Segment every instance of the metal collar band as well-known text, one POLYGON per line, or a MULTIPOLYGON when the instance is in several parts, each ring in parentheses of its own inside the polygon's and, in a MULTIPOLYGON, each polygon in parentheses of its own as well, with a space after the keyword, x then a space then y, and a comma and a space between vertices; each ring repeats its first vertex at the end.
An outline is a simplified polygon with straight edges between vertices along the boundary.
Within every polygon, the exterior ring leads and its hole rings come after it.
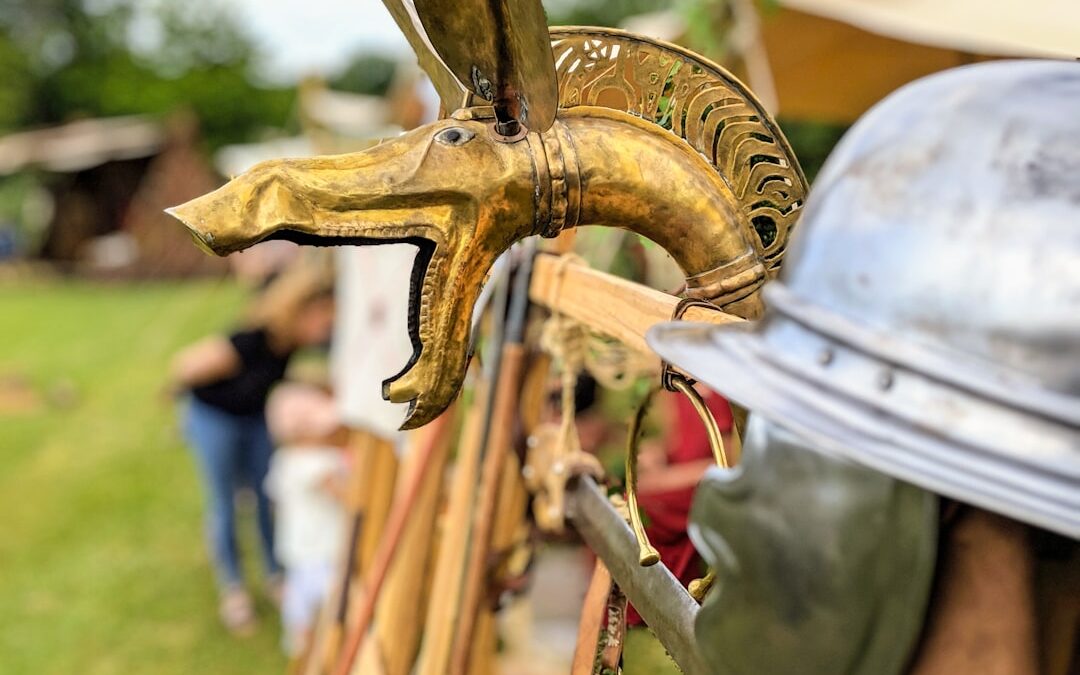
POLYGON ((556 237, 562 230, 577 227, 581 206, 581 174, 574 142, 565 125, 559 120, 544 134, 530 134, 526 137, 530 147, 536 182, 536 233, 548 238, 556 237))
POLYGON ((751 248, 744 255, 726 264, 687 279, 686 297, 708 301, 718 306, 722 306, 746 298, 762 287, 767 279, 767 271, 757 255, 751 248))

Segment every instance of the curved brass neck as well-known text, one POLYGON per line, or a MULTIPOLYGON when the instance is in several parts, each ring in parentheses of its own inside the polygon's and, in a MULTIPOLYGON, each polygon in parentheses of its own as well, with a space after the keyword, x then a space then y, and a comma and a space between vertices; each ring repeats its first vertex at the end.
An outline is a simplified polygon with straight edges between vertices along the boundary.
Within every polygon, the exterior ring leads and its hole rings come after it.
MULTIPOLYGON (((756 318, 762 308, 755 292, 765 281, 765 269, 758 254, 748 238, 750 227, 730 187, 711 165, 689 145, 666 130, 628 114, 604 108, 580 107, 564 111, 557 126, 543 137, 547 157, 552 156, 551 145, 571 146, 561 153, 564 161, 571 156, 575 166, 563 169, 564 175, 572 176, 573 190, 563 190, 571 197, 566 211, 577 216, 576 221, 566 220, 564 227, 593 224, 620 227, 645 236, 666 250, 686 274, 688 295, 712 301, 747 318, 756 318)), ((557 195, 560 188, 549 190, 557 195)))

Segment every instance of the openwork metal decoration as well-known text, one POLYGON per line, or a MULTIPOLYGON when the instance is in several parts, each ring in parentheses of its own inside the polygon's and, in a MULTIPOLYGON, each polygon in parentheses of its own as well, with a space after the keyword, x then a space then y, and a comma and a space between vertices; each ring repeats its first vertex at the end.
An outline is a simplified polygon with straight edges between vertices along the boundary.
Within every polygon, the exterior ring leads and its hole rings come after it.
POLYGON ((762 257, 771 276, 777 272, 791 230, 800 214, 808 186, 791 148, 770 114, 745 86, 724 69, 679 46, 612 29, 584 28, 553 28, 551 34, 559 82, 561 107, 600 106, 622 110, 669 130, 702 154, 725 180, 745 213, 745 222, 753 228, 750 238, 762 257))
POLYGON ((674 46, 604 29, 557 29, 553 34, 563 108, 546 132, 527 131, 522 120, 515 134, 497 105, 464 107, 444 119, 359 153, 315 159, 271 161, 258 166, 213 193, 171 210, 207 249, 224 255, 272 237, 319 245, 411 242, 420 247, 411 290, 410 328, 415 354, 401 374, 384 383, 384 395, 391 401, 412 403, 404 428, 417 428, 438 416, 455 397, 462 384, 469 357, 471 308, 495 259, 515 242, 530 235, 556 236, 561 230, 587 224, 618 226, 643 235, 664 248, 687 274, 687 293, 745 318, 756 318, 764 311, 758 291, 777 264, 807 186, 783 135, 745 88, 722 69, 674 46))

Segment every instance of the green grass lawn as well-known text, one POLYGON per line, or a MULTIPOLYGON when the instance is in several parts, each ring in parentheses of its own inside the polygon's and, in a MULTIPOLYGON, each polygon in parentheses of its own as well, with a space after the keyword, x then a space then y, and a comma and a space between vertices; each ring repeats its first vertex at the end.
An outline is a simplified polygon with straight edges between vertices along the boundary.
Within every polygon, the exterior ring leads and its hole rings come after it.
MULTIPOLYGON (((236 285, 214 282, 126 285, 79 282, 0 282, 0 675, 215 674, 284 673, 286 664, 278 646, 278 622, 265 600, 259 608, 264 619, 256 636, 239 640, 226 635, 217 622, 215 591, 203 539, 201 493, 192 459, 179 437, 174 405, 161 395, 166 364, 178 347, 233 322, 243 307, 244 294, 236 285), (27 393, 42 399, 38 405, 2 406, 13 379, 24 381, 27 393)), ((635 631, 628 644, 629 673, 676 673, 660 647, 645 631, 635 631)), ((245 548, 253 553, 253 524, 248 513, 245 548)), ((249 578, 258 579, 254 556, 248 555, 249 578)))
MULTIPOLYGON (((179 438, 173 405, 159 395, 168 358, 183 344, 233 322, 243 303, 243 292, 232 284, 216 283, 119 285, 82 282, 4 282, 0 287, 0 383, 23 378, 45 401, 29 410, 0 412, 0 674, 281 673, 286 663, 278 648, 278 623, 265 603, 260 608, 265 619, 256 637, 238 641, 222 632, 216 617, 216 596, 204 546, 200 492, 192 459, 179 438)), ((244 522, 250 545, 253 525, 244 522)))

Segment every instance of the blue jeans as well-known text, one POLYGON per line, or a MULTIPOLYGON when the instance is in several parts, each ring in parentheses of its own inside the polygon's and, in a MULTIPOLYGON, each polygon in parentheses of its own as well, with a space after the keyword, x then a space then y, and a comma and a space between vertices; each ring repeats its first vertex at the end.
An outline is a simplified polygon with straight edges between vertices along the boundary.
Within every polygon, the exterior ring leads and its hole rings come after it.
POLYGON ((257 506, 257 520, 263 561, 267 574, 279 574, 281 569, 274 556, 274 538, 271 506, 263 485, 269 466, 273 447, 264 415, 236 416, 189 396, 184 422, 185 434, 197 457, 205 488, 207 503, 207 532, 218 581, 222 588, 243 584, 236 539, 234 498, 238 488, 246 484, 255 492, 257 506))

